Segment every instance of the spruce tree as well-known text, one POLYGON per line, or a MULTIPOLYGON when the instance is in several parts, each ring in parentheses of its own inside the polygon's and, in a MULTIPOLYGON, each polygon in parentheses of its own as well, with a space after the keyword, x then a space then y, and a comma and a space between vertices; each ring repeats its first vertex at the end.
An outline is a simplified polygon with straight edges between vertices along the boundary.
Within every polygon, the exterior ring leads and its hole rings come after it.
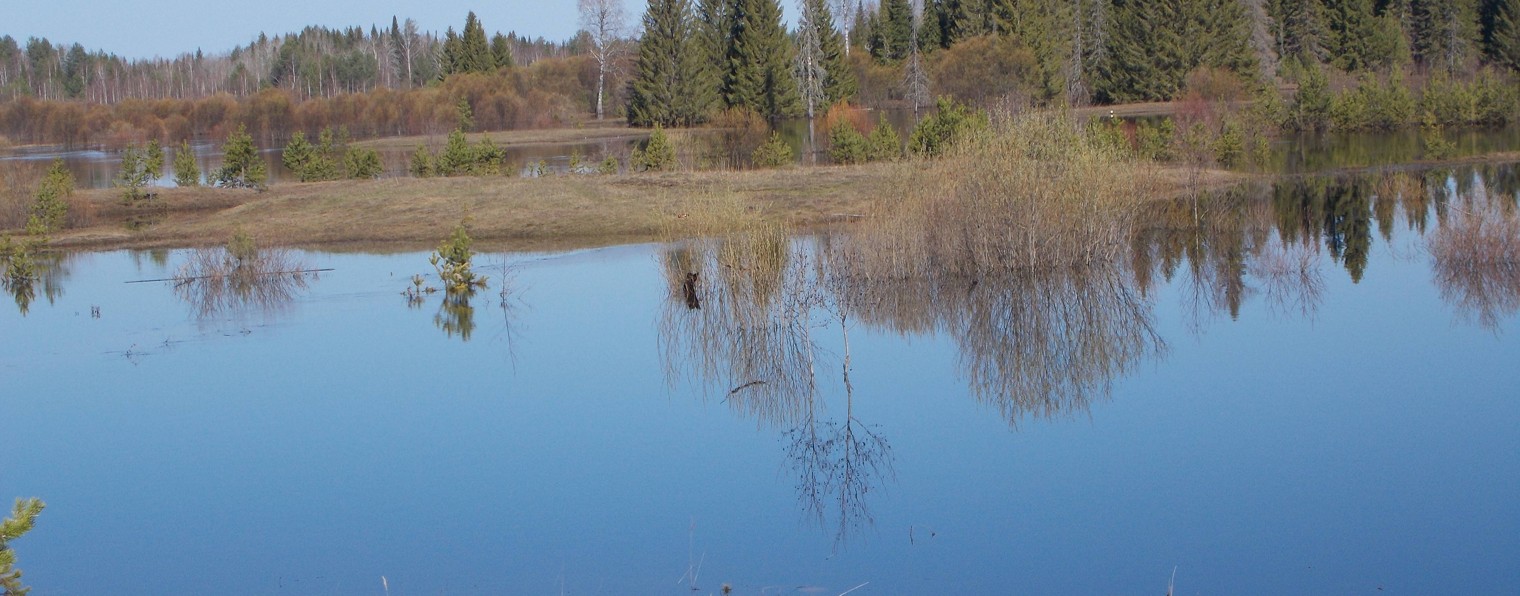
POLYGON ((872 47, 872 54, 878 61, 889 62, 897 62, 907 58, 912 50, 914 38, 914 19, 912 9, 907 0, 883 0, 880 10, 879 24, 873 31, 880 43, 872 47))
POLYGON ((799 94, 807 115, 812 118, 818 108, 825 108, 853 96, 856 90, 856 84, 853 74, 845 63, 843 37, 834 26, 832 16, 825 0, 801 0, 800 15, 798 20, 796 66, 799 94))
POLYGON ((1500 0, 1494 14, 1489 52, 1492 60, 1513 70, 1520 71, 1520 0, 1500 0))
POLYGON ((750 109, 769 119, 781 118, 800 114, 801 106, 794 80, 791 75, 792 65, 790 42, 781 23, 781 12, 776 0, 738 0, 734 21, 733 40, 727 63, 729 74, 725 78, 728 94, 725 102, 731 107, 750 109))
POLYGON ((1341 0, 1327 5, 1325 14, 1329 54, 1332 58, 1332 64, 1343 70, 1352 71, 1369 68, 1373 61, 1371 44, 1377 39, 1378 20, 1373 13, 1372 0, 1341 0))
POLYGON ((651 0, 643 20, 644 33, 640 43, 635 75, 630 84, 628 115, 629 123, 638 126, 669 125, 689 125, 703 121, 713 108, 711 78, 706 75, 702 42, 696 35, 695 20, 688 0, 651 0))
POLYGON ((513 56, 509 39, 504 35, 498 32, 492 37, 490 48, 494 64, 497 69, 509 69, 516 65, 513 56))
POLYGON ((451 26, 446 30, 439 61, 439 79, 455 73, 462 72, 463 56, 462 41, 451 26))
POLYGON ((1320 0, 1269 0, 1267 8, 1272 21, 1272 31, 1278 56, 1284 62, 1295 59, 1301 62, 1321 62, 1326 59, 1329 42, 1324 20, 1324 6, 1320 0))
POLYGON ((460 38, 460 53, 457 72, 468 72, 481 73, 493 71, 496 65, 483 26, 472 10, 467 15, 466 22, 460 38))
POLYGON ((1109 22, 1107 56, 1096 72, 1097 91, 1102 98, 1114 102, 1165 100, 1174 98, 1181 89, 1187 74, 1197 67, 1206 66, 1229 70, 1245 78, 1254 78, 1255 58, 1249 46, 1249 24, 1242 5, 1236 0, 1121 0, 1116 2, 1109 22))
POLYGON ((1453 72, 1463 67, 1472 56, 1478 33, 1478 22, 1475 0, 1409 0, 1409 26, 1414 58, 1428 67, 1442 68, 1449 72, 1453 72))
POLYGON ((949 15, 951 34, 945 44, 945 48, 967 38, 994 33, 994 13, 992 0, 947 0, 947 11, 949 15))

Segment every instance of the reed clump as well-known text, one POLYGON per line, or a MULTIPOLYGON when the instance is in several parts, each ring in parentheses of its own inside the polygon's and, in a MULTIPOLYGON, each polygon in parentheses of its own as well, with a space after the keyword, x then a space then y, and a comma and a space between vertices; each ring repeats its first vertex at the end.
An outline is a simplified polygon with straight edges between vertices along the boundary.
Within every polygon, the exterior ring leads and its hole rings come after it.
POLYGON ((1146 200, 1158 180, 1154 168, 1124 155, 1120 150, 1091 136, 1067 114, 1001 115, 987 128, 967 135, 940 159, 898 171, 900 194, 886 198, 857 236, 855 255, 868 273, 900 278, 927 271, 953 275, 970 275, 1118 262, 1133 229, 1135 208, 1146 200))

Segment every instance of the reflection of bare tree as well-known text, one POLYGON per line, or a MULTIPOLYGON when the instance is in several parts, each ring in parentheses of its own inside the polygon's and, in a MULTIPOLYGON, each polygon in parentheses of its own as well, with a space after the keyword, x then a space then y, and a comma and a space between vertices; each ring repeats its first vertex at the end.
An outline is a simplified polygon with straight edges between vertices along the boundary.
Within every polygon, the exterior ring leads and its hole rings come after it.
POLYGON ((1312 318, 1320 304, 1325 285, 1319 263, 1316 245, 1303 243, 1284 243, 1279 240, 1270 242, 1255 255, 1250 270, 1253 276, 1259 280, 1268 308, 1281 315, 1294 315, 1312 318))
POLYGON ((684 374, 711 395, 718 395, 735 410, 776 426, 790 426, 804 414, 806 398, 817 392, 813 376, 816 350, 812 335, 812 314, 820 298, 813 280, 791 260, 792 242, 783 230, 741 233, 719 240, 693 242, 669 248, 661 255, 671 294, 662 318, 660 339, 668 377, 673 383, 684 374))
POLYGON ((816 396, 808 396, 806 412, 799 425, 787 431, 787 456, 798 479, 798 498, 805 515, 823 527, 827 527, 830 516, 836 520, 834 534, 836 545, 845 543, 850 533, 875 523, 867 503, 867 495, 895 474, 891 444, 871 426, 863 423, 854 415, 848 337, 848 326, 845 316, 839 315, 838 320, 845 351, 842 374, 846 398, 846 413, 843 421, 816 421, 816 396))
POLYGON ((1480 192, 1462 205, 1448 205, 1448 215, 1429 241, 1435 279, 1443 299, 1487 329, 1497 330, 1502 320, 1520 310, 1520 214, 1516 213, 1512 194, 1507 201, 1490 201, 1480 192))
POLYGON ((682 376, 680 368, 689 367, 685 374, 740 413, 787 430, 786 456, 797 479, 798 500, 805 515, 821 527, 833 526, 836 543, 843 543, 851 532, 872 523, 866 497, 892 473, 892 455, 889 441, 855 416, 850 368, 847 320, 822 281, 823 269, 810 252, 799 250, 783 230, 741 233, 723 239, 674 245, 661 255, 670 292, 661 326, 662 353, 671 379, 682 376), (842 378, 845 395, 845 417, 841 422, 819 418, 824 405, 816 373, 821 350, 814 335, 823 320, 838 324, 844 347, 842 378))
POLYGON ((1093 398, 1108 395, 1112 381, 1144 358, 1159 352, 1165 346, 1153 328, 1149 303, 1125 282, 1121 271, 1114 268, 1086 268, 982 278, 963 294, 964 302, 949 305, 944 317, 960 348, 960 362, 975 396, 996 406, 1012 425, 1027 415, 1042 418, 1087 411, 1093 398))
POLYGON ((315 273, 306 270, 283 249, 266 249, 237 254, 222 247, 194 249, 174 280, 174 292, 190 306, 194 315, 202 320, 223 316, 240 316, 254 313, 273 314, 287 308, 299 292, 306 288, 308 276, 314 277, 315 273))

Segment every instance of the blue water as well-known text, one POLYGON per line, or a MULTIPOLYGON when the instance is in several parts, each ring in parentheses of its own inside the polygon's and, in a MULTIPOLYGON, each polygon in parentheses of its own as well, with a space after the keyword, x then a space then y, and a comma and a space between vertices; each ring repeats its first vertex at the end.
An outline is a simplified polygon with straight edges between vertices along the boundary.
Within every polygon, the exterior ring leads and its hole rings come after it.
POLYGON ((1239 312, 1198 300, 1185 264, 1168 280, 1158 273, 1138 304, 1157 340, 1123 364, 1108 393, 1090 387, 1081 405, 1038 414, 974 392, 964 333, 945 323, 905 335, 858 312, 846 317, 849 344, 825 306, 803 324, 816 346, 814 430, 823 437, 879 438, 874 451, 827 450, 810 469, 791 451, 798 415, 757 415, 743 400, 782 382, 727 392, 743 378, 700 383, 702 364, 682 358, 693 337, 669 325, 723 308, 711 295, 698 312, 686 309, 661 270, 667 246, 641 245, 559 254, 488 254, 476 258, 492 284, 472 298, 474 328, 467 341, 438 327, 441 296, 411 308, 400 294, 412 274, 431 272, 425 254, 297 254, 307 266, 328 268, 285 304, 198 315, 167 283, 123 283, 172 276, 188 254, 173 250, 161 265, 141 252, 75 254, 52 302, 40 294, 26 315, 0 308, 0 498, 38 496, 48 503, 33 532, 12 543, 34 594, 591 593, 765 593, 1163 593, 1175 572, 1177 593, 1507 593, 1520 581, 1520 316, 1501 308, 1496 324, 1482 324, 1440 293, 1426 242, 1401 216, 1390 242, 1373 232, 1365 275, 1356 283, 1328 249, 1312 250, 1312 271, 1323 286, 1307 308, 1275 309, 1250 273, 1239 312), (836 478, 851 464, 857 493, 826 482, 813 509, 801 469, 836 478), (502 262, 511 270, 505 306, 500 295, 502 262))

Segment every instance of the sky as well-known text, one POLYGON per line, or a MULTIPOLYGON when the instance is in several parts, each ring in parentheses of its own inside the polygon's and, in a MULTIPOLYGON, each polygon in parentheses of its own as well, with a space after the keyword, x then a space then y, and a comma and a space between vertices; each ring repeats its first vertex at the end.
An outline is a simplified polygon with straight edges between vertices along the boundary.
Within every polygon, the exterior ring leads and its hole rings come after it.
MULTIPOLYGON (((0 0, 0 36, 10 35, 23 45, 28 37, 44 37, 53 42, 79 43, 89 50, 102 50, 132 59, 175 56, 200 49, 209 54, 221 53, 254 40, 261 31, 271 35, 298 31, 310 24, 334 28, 377 25, 388 28, 392 16, 416 19, 421 30, 441 32, 450 26, 461 30, 467 12, 474 10, 488 33, 516 31, 520 35, 564 42, 578 30, 577 0, 432 0, 425 2, 386 0, 254 0, 234 2, 187 0, 0 0)), ((647 5, 647 0, 625 0, 630 25, 636 25, 647 5)))

